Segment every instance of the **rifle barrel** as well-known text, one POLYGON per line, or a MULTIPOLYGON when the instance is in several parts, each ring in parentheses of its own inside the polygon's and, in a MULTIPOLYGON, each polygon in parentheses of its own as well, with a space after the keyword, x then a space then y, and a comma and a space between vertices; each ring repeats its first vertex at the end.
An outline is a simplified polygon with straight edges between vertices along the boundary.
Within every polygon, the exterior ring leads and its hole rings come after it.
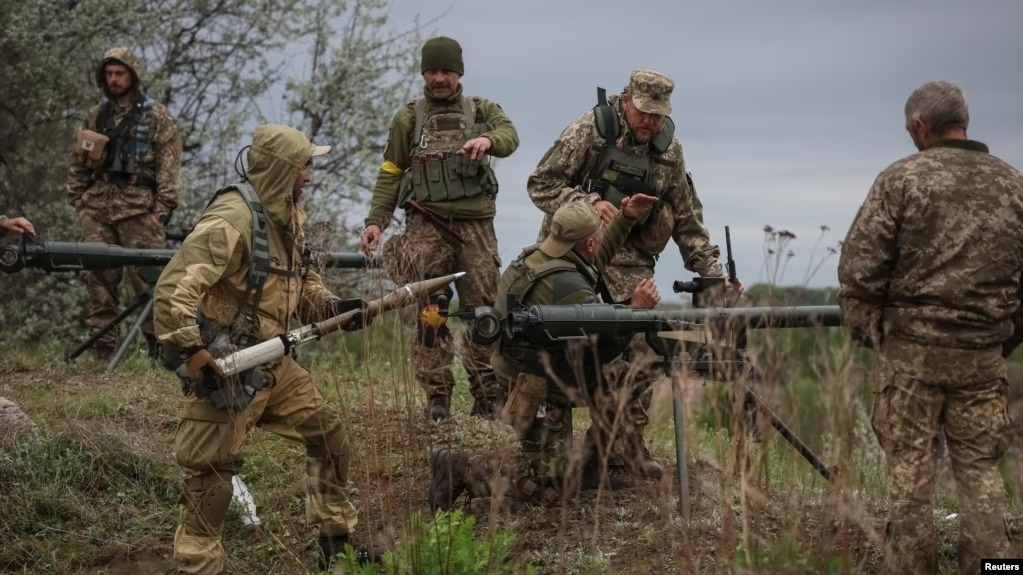
POLYGON ((536 305, 529 308, 518 324, 509 326, 511 332, 535 341, 584 337, 591 335, 617 336, 652 331, 669 331, 689 328, 710 322, 725 322, 736 327, 744 326, 748 329, 835 327, 843 325, 840 308, 836 305, 826 306, 755 307, 747 308, 700 308, 677 310, 636 310, 625 306, 608 304, 577 304, 573 305, 536 305))

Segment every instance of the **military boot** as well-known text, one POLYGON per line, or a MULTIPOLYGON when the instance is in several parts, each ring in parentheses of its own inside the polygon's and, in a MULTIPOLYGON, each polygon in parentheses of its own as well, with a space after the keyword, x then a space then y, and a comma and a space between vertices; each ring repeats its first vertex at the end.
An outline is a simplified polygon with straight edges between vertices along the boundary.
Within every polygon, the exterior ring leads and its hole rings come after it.
POLYGON ((596 489, 601 486, 612 491, 629 488, 637 486, 633 475, 628 472, 625 462, 615 453, 608 454, 606 470, 602 472, 601 460, 595 449, 590 449, 582 468, 582 473, 579 490, 589 490, 596 489))
POLYGON ((652 480, 659 481, 663 476, 663 467, 660 462, 652 458, 650 453, 644 442, 641 434, 636 433, 632 433, 627 436, 622 438, 622 442, 625 452, 624 457, 628 467, 641 477, 652 480))
POLYGON ((428 500, 431 510, 438 508, 448 510, 453 506, 454 502, 468 487, 467 476, 467 470, 469 463, 469 455, 444 449, 433 451, 431 458, 432 483, 428 493, 428 500))
POLYGON ((640 475, 647 479, 658 481, 663 477, 663 467, 660 462, 652 458, 647 447, 644 444, 640 456, 640 475))
POLYGON ((430 420, 437 421, 443 420, 448 418, 450 414, 450 396, 438 394, 430 396, 427 408, 427 415, 430 420))
POLYGON ((357 564, 362 565, 366 565, 374 563, 379 563, 381 558, 379 554, 374 551, 358 545, 352 544, 347 534, 342 535, 326 536, 319 536, 317 543, 319 548, 318 565, 320 571, 328 571, 336 561, 336 556, 346 554, 345 544, 351 544, 355 550, 357 564))

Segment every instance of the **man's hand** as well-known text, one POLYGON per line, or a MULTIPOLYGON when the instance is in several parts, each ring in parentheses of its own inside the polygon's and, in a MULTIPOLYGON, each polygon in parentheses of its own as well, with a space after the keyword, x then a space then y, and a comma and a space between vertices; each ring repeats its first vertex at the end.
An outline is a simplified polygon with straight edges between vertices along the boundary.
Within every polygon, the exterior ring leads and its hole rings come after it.
POLYGON ((467 141, 460 150, 458 150, 457 154, 467 154, 471 160, 475 160, 482 158, 491 147, 492 143, 488 137, 479 137, 467 141))
POLYGON ((643 194, 637 194, 627 197, 622 200, 622 211, 624 216, 631 220, 635 220, 639 218, 649 210, 657 201, 656 197, 643 194))
POLYGON ((742 295, 744 292, 744 281, 739 280, 737 285, 732 284, 726 277, 725 280, 725 284, 726 288, 731 289, 735 289, 738 291, 738 295, 742 295))
POLYGON ((372 320, 366 320, 364 315, 361 310, 367 306, 367 302, 361 298, 345 299, 336 298, 330 301, 326 307, 326 314, 328 318, 337 316, 353 310, 360 310, 354 317, 353 321, 344 327, 344 331, 356 331, 370 324, 372 320))
POLYGON ((207 376, 212 377, 217 376, 219 371, 215 359, 207 349, 201 349, 186 359, 186 367, 188 376, 191 381, 197 385, 201 385, 206 381, 207 376))
POLYGON ((636 286, 634 290, 631 302, 632 307, 638 309, 652 309, 657 306, 660 300, 659 294, 654 281, 652 278, 647 278, 640 281, 636 286))
POLYGON ((27 219, 23 217, 18 217, 14 218, 2 219, 2 228, 12 232, 36 234, 33 224, 27 219))
POLYGON ((371 224, 364 229, 360 237, 360 248, 362 252, 368 255, 377 248, 381 235, 381 230, 379 226, 375 224, 371 224))
POLYGON ((612 204, 604 200, 598 200, 593 204, 600 214, 602 219, 605 224, 609 223, 617 212, 617 208, 612 204))

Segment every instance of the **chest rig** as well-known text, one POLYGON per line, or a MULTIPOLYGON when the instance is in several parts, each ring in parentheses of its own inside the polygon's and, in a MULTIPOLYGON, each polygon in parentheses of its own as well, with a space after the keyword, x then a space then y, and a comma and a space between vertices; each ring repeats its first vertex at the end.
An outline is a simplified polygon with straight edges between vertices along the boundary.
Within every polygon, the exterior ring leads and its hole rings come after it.
POLYGON ((256 192, 247 180, 242 180, 219 189, 207 203, 206 209, 222 194, 233 190, 238 192, 243 196, 252 216, 252 225, 250 263, 245 296, 231 322, 231 331, 241 327, 232 339, 237 346, 246 347, 258 343, 259 325, 258 309, 262 298, 263 288, 270 274, 274 274, 287 278, 304 277, 307 269, 303 264, 298 271, 276 268, 271 265, 266 216, 256 192), (243 321, 243 326, 238 326, 239 320, 243 321))
POLYGON ((490 164, 490 155, 472 161, 467 154, 457 153, 468 140, 480 136, 488 130, 487 125, 477 121, 477 99, 464 96, 461 100, 461 110, 427 114, 427 101, 423 97, 414 103, 415 125, 412 133, 413 143, 410 155, 410 166, 403 176, 399 205, 411 200, 434 202, 450 201, 482 195, 497 196, 497 181, 490 164))
POLYGON ((107 143, 106 161, 96 177, 105 177, 109 181, 123 185, 127 184, 143 186, 155 190, 156 182, 152 171, 142 163, 149 150, 151 137, 152 101, 143 94, 138 99, 120 121, 116 122, 115 106, 108 100, 101 105, 97 119, 97 129, 110 139, 107 143))
MULTIPOLYGON (((642 155, 618 148, 617 142, 622 130, 617 112, 607 103, 605 90, 598 87, 598 101, 594 109, 595 124, 598 134, 604 141, 586 173, 583 188, 590 192, 595 192, 620 210, 623 198, 640 193, 660 198, 664 191, 655 188, 652 181, 654 168, 658 158, 669 148, 674 132, 674 124, 670 117, 666 117, 662 128, 650 143, 650 154, 642 155)), ((649 210, 635 222, 637 228, 642 226, 654 210, 649 210)))

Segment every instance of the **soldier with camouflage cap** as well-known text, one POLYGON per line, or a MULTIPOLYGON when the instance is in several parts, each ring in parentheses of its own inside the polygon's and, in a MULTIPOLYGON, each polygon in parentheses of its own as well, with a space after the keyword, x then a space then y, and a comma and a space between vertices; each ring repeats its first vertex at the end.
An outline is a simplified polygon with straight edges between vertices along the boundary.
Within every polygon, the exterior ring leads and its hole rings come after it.
MULTIPOLYGON (((619 356, 630 340, 609 338, 592 348, 587 344, 555 342, 541 348, 522 342, 501 340, 491 360, 501 384, 511 390, 502 416, 518 433, 526 465, 506 465, 485 454, 472 455, 445 450, 434 452, 431 461, 433 480, 429 496, 431 507, 448 508, 467 487, 476 496, 489 496, 492 476, 499 470, 510 485, 509 496, 516 500, 552 504, 582 487, 596 487, 600 478, 596 464, 580 471, 571 467, 572 407, 579 406, 598 407, 606 398, 595 374, 601 366, 619 356)), ((506 315, 509 294, 526 306, 550 304, 587 304, 601 301, 595 290, 602 271, 624 242, 637 219, 642 217, 657 199, 640 194, 623 199, 622 208, 605 228, 598 210, 587 201, 571 201, 559 208, 552 219, 551 232, 542 242, 526 247, 504 272, 500 281, 495 309, 506 315)), ((652 279, 640 282, 631 294, 633 308, 652 309, 660 300, 652 279)), ((617 469, 609 470, 607 480, 611 487, 628 486, 632 482, 617 469)), ((597 450, 589 440, 584 450, 597 450)), ((585 459, 596 462, 597 456, 585 459)))
MULTIPOLYGON (((702 206, 685 165, 681 146, 674 134, 674 124, 669 117, 674 81, 654 70, 638 69, 632 72, 629 84, 622 93, 608 96, 605 103, 603 91, 598 91, 598 105, 572 122, 546 153, 528 179, 527 188, 530 198, 545 214, 539 238, 548 235, 552 215, 561 205, 578 200, 591 202, 608 222, 619 209, 622 199, 636 193, 645 193, 657 197, 657 204, 633 228, 622 248, 610 262, 603 277, 613 303, 628 303, 634 286, 640 281, 652 278, 656 260, 671 238, 678 245, 686 268, 705 277, 722 276, 718 247, 710 243, 709 234, 703 223, 702 206)), ((630 463, 639 465, 645 476, 658 479, 663 471, 659 463, 651 459, 643 441, 650 398, 649 386, 656 375, 651 369, 640 369, 635 381, 625 382, 630 362, 641 362, 652 354, 642 337, 637 335, 628 355, 630 360, 620 360, 607 371, 608 378, 622 385, 622 392, 631 395, 623 435, 623 451, 630 463)))
POLYGON ((967 138, 969 112, 961 89, 950 82, 927 82, 911 94, 905 105, 906 128, 919 152, 896 161, 877 176, 842 245, 838 270, 843 320, 857 340, 873 350, 880 368, 880 383, 873 408, 872 427, 887 457, 890 504, 884 551, 886 567, 893 573, 938 573, 938 549, 931 501, 936 465, 932 444, 943 427, 957 486, 961 524, 959 551, 960 573, 978 573, 982 558, 1005 558, 1010 552, 1004 509, 1004 484, 997 464, 1010 442, 1005 359, 1023 338, 1023 313, 1020 308, 1023 267, 1023 174, 989 153, 987 145, 967 138))
MULTIPOLYGON (((134 248, 161 248, 164 244, 164 228, 178 204, 181 181, 180 167, 182 144, 176 122, 165 105, 148 97, 142 89, 142 62, 128 47, 118 47, 106 51, 95 71, 96 80, 107 100, 90 109, 77 135, 66 185, 69 203, 75 208, 81 223, 84 241, 109 243, 134 248)), ((118 313, 118 287, 122 279, 122 268, 81 273, 91 301, 85 324, 95 333, 115 319, 118 313)), ((94 353, 102 360, 113 355, 117 334, 114 328, 94 343, 94 353)), ((153 357, 157 354, 151 314, 141 326, 153 357)), ((132 268, 129 277, 137 293, 149 288, 132 268)))
MULTIPOLYGON (((383 245, 384 264, 392 281, 400 284, 464 270, 468 274, 455 282, 460 304, 464 305, 493 305, 500 265, 494 223, 498 185, 490 157, 507 158, 520 144, 515 126, 498 104, 484 98, 464 96, 460 80, 465 70, 459 42, 444 36, 429 39, 422 48, 421 71, 425 84, 423 97, 409 102, 394 115, 361 240, 361 249, 368 253, 376 248, 397 207, 405 209, 405 230, 383 245)), ((450 298, 450 290, 423 303, 417 322, 417 340, 412 353, 415 377, 428 396, 428 416, 434 420, 448 418, 454 379, 452 368, 454 340, 437 308, 443 296, 450 298)), ((470 391, 475 400, 473 414, 491 417, 502 395, 488 362, 491 348, 473 343, 464 332, 459 344, 462 362, 469 376, 470 391)))

